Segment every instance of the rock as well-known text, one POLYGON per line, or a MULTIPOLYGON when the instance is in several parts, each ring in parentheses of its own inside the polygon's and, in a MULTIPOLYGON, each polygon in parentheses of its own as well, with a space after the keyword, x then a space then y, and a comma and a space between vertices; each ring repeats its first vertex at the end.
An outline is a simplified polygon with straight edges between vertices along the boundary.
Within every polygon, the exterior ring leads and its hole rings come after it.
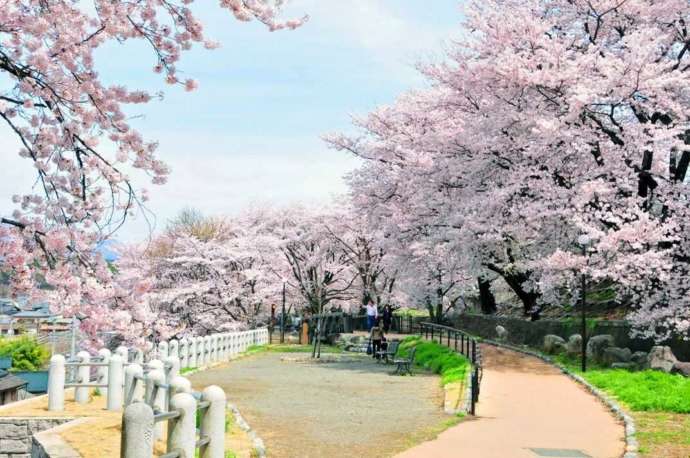
POLYGON ((682 375, 686 377, 690 377, 690 362, 682 362, 676 361, 671 370, 672 375, 673 374, 678 374, 682 375))
POLYGON ((501 325, 497 325, 495 329, 496 330, 497 338, 499 341, 503 341, 507 340, 508 335, 508 331, 502 326, 501 325))
POLYGON ((601 335, 597 335, 592 337, 588 340, 586 349, 587 351, 587 357, 591 359, 596 362, 602 362, 604 351, 607 347, 612 347, 615 345, 614 336, 607 334, 603 334, 601 335))
POLYGON ((566 343, 564 339, 559 336, 550 334, 544 337, 544 341, 543 346, 545 352, 549 354, 557 354, 566 351, 566 343))
POLYGON ((626 348, 613 347, 609 347, 604 350, 602 358, 602 362, 607 365, 611 365, 614 363, 630 363, 631 361, 632 353, 630 349, 626 348))
POLYGON ((631 357, 631 361, 635 363, 641 369, 646 369, 648 366, 648 354, 642 351, 638 351, 633 353, 631 357))
POLYGON ((568 354, 572 356, 576 355, 580 355, 582 352, 582 336, 579 334, 575 334, 570 336, 566 345, 566 350, 568 354))
POLYGON ((666 346, 653 346, 649 353, 647 361, 650 369, 660 370, 669 374, 677 361, 677 360, 670 347, 666 346))
POLYGON ((611 364, 611 368, 614 369, 623 369, 631 371, 638 369, 638 365, 636 363, 632 362, 615 362, 611 364))

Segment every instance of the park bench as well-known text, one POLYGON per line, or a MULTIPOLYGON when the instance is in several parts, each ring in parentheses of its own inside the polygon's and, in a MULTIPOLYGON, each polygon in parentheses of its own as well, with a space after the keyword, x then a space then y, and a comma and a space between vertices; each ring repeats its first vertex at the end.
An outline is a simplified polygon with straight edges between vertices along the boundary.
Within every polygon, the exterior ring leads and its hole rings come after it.
POLYGON ((416 346, 410 349, 407 358, 395 359, 394 358, 393 363, 397 365, 395 375, 402 375, 406 374, 412 375, 411 367, 414 361, 415 351, 416 353, 416 346))
POLYGON ((379 357, 378 361, 382 361, 386 363, 386 364, 390 362, 395 356, 397 352, 400 342, 396 340, 388 343, 387 349, 377 351, 377 356, 379 357))

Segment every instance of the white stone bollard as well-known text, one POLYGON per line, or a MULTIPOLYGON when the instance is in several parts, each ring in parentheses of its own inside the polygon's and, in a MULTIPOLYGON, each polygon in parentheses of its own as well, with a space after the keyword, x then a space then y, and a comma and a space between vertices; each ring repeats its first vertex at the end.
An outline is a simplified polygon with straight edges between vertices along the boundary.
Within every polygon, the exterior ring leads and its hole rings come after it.
POLYGON ((153 455, 154 441, 154 414, 152 408, 148 405, 144 403, 133 403, 126 408, 123 416, 121 442, 121 458, 151 458, 153 455))
POLYGON ((65 371, 65 359, 63 355, 57 354, 51 357, 50 361, 48 385, 48 411, 64 411, 65 371))
POLYGON ((180 359, 179 348, 179 343, 176 339, 172 339, 169 343, 169 349, 168 356, 171 356, 180 359))
POLYGON ((210 362, 213 363, 216 361, 216 355, 217 349, 216 347, 217 343, 217 339, 216 335, 211 335, 210 337, 209 335, 210 349, 209 353, 210 355, 210 362))
MULTIPOLYGON (((105 348, 102 348, 97 352, 101 359, 100 364, 106 364, 106 366, 99 366, 97 370, 97 383, 100 385, 108 384, 108 374, 109 368, 107 365, 109 362, 111 355, 111 351, 105 348)), ((99 390, 102 396, 107 396, 107 388, 99 387, 99 390)))
POLYGON ((144 353, 140 348, 136 348, 132 362, 132 363, 137 364, 141 366, 144 364, 144 353))
POLYGON ((225 452, 224 441, 225 443, 225 431, 226 399, 224 391, 218 386, 212 385, 203 390, 201 400, 210 402, 210 406, 206 409, 201 417, 200 436, 209 438, 209 443, 200 448, 199 458, 224 458, 225 452))
POLYGON ((170 407, 171 411, 175 410, 179 412, 180 416, 169 421, 169 429, 167 447, 167 452, 179 451, 181 457, 194 457, 196 445, 196 410, 197 402, 190 393, 181 392, 174 395, 170 402, 170 407))
POLYGON ((188 342, 188 363, 187 367, 193 368, 197 367, 197 352, 198 354, 197 345, 197 340, 195 337, 191 337, 188 342))
POLYGON ((125 368, 125 389, 124 393, 125 397, 125 404, 128 405, 134 402, 144 402, 145 396, 145 390, 144 381, 136 378, 137 376, 142 377, 143 375, 143 368, 138 364, 134 363, 129 365, 125 368))
MULTIPOLYGON (((85 351, 80 351, 77 355, 77 362, 81 364, 87 364, 85 365, 78 366, 76 383, 81 384, 87 384, 91 382, 90 375, 91 366, 88 365, 90 361, 90 354, 85 351)), ((90 387, 76 387, 75 390, 74 401, 80 404, 86 404, 89 402, 90 394, 90 387)))
POLYGON ((165 372, 166 376, 166 381, 169 381, 180 374, 180 363, 178 358, 173 356, 169 356, 164 358, 163 362, 166 368, 165 372))
POLYGON ((189 342, 186 338, 182 338, 179 342, 179 346, 180 368, 187 368, 189 361, 188 353, 189 347, 189 342))
POLYGON ((124 360, 120 354, 115 354, 110 357, 108 369, 107 410, 112 411, 118 411, 122 409, 123 403, 124 366, 124 360))
POLYGON ((162 360, 163 358, 167 357, 169 353, 168 354, 169 349, 167 341, 163 341, 158 344, 157 350, 157 358, 162 360))
MULTIPOLYGON (((146 379, 146 383, 147 403, 156 411, 162 412, 166 410, 166 396, 165 389, 159 386, 165 384, 165 374, 159 369, 154 369, 147 374, 146 379), (157 389, 153 389, 157 386, 157 389), (153 395, 155 391, 155 396, 153 395)), ((160 422, 155 425, 154 431, 155 430, 156 439, 160 439, 163 438, 164 434, 163 422, 160 422)))
POLYGON ((124 364, 128 363, 129 361, 129 351, 128 347, 124 346, 121 345, 116 348, 115 353, 120 355, 124 364))
POLYGON ((147 365, 147 366, 149 370, 159 370, 163 372, 164 372, 164 363, 159 359, 151 359, 147 365))
POLYGON ((171 394, 182 393, 182 392, 187 393, 192 393, 192 389, 191 382, 186 378, 182 376, 177 376, 170 381, 170 386, 171 394))
POLYGON ((211 336, 205 336, 204 339, 204 348, 205 352, 204 359, 204 364, 207 366, 211 364, 211 347, 212 343, 211 336))

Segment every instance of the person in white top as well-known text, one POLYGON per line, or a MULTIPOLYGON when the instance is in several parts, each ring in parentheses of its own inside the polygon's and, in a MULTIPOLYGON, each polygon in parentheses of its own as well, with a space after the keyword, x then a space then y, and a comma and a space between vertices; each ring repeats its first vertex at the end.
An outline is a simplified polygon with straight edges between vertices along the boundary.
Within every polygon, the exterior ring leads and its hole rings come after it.
POLYGON ((370 297, 365 300, 366 307, 367 319, 367 330, 370 331, 375 324, 378 317, 378 310, 376 306, 371 299, 370 297))

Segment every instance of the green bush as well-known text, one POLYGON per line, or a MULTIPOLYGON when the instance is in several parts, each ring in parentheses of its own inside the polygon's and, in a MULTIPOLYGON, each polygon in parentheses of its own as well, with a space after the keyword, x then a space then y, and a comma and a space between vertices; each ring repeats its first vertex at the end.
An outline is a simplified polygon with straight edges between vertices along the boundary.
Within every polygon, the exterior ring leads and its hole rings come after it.
POLYGON ((464 381, 470 366, 468 359, 447 347, 434 342, 423 341, 420 336, 410 336, 403 340, 399 348, 400 357, 407 357, 411 348, 416 347, 415 360, 415 364, 431 371, 437 374, 441 375, 443 385, 459 381, 464 381))
POLYGON ((649 370, 638 372, 634 372, 619 369, 615 370, 600 370, 590 371, 582 374, 593 385, 610 393, 626 404, 634 411, 661 411, 685 414, 690 413, 690 380, 679 375, 672 375, 657 371, 649 370))
POLYGON ((42 369, 50 356, 49 350, 44 346, 38 343, 33 337, 25 336, 19 337, 6 337, 0 338, 0 357, 12 357, 12 370, 34 371, 42 369))

